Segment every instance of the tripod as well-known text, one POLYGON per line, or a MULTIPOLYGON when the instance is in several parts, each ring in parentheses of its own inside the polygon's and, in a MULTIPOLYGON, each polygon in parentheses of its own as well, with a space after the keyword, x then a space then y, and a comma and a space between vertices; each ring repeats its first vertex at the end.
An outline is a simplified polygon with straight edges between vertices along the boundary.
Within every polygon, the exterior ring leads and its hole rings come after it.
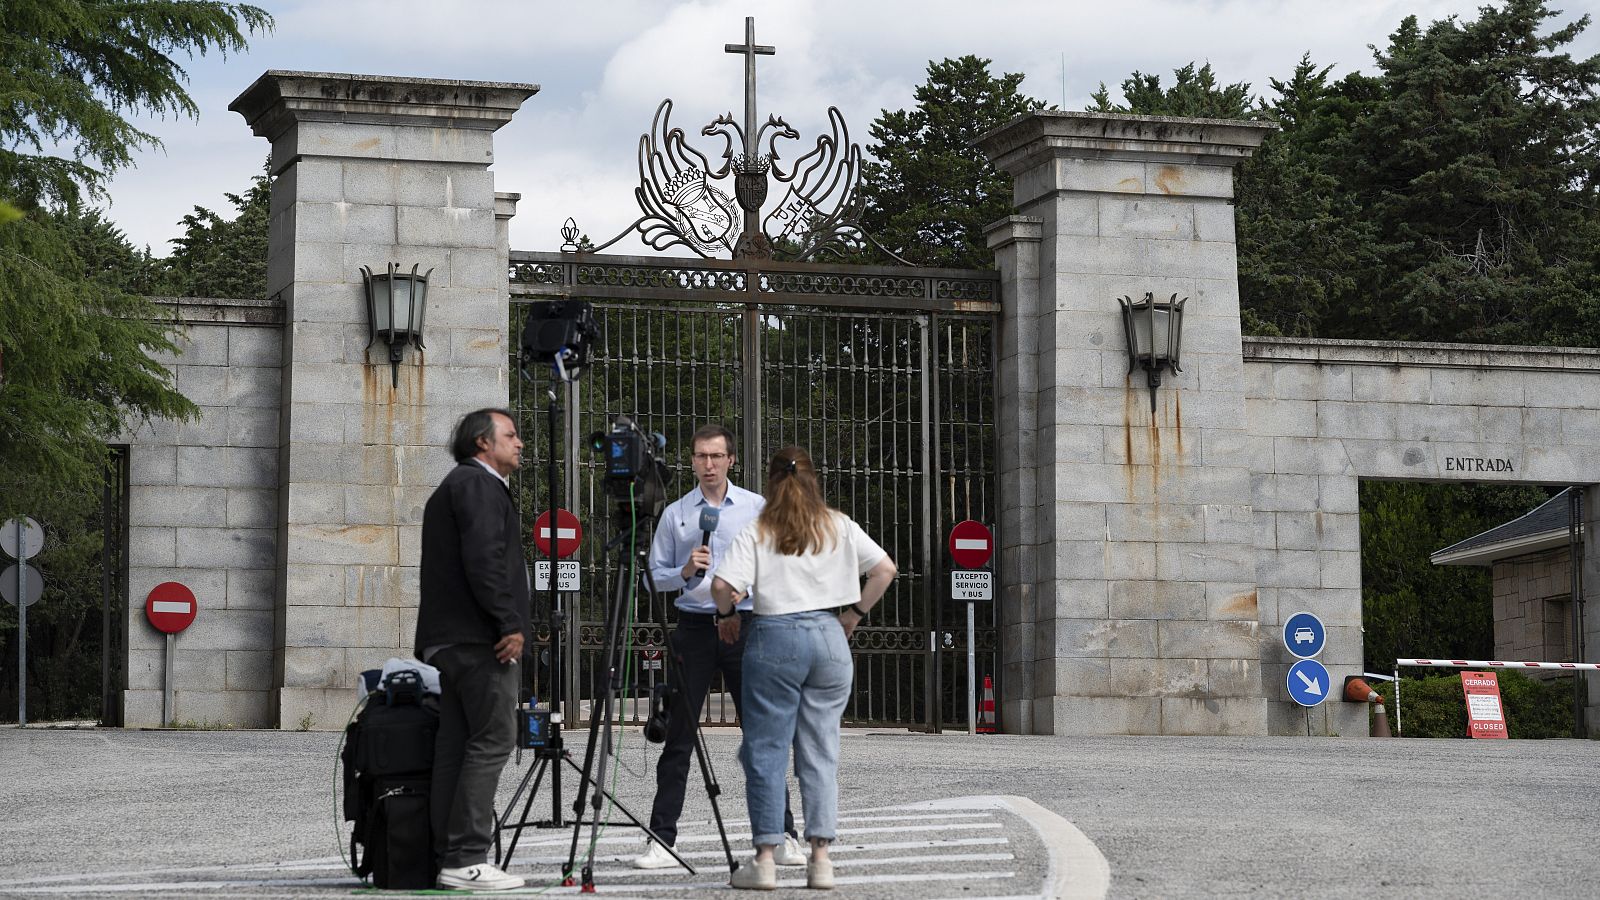
MULTIPOLYGON (((607 547, 626 543, 625 551, 619 554, 619 565, 611 604, 607 611, 604 653, 606 688, 603 696, 595 699, 604 704, 591 713, 589 736, 575 810, 581 812, 589 786, 594 785, 588 846, 582 870, 582 891, 593 892, 593 863, 599 832, 602 796, 607 798, 653 841, 661 846, 691 875, 697 870, 599 785, 591 775, 598 768, 601 780, 615 755, 611 743, 613 716, 619 689, 623 687, 618 665, 622 635, 633 590, 642 584, 648 596, 655 593, 648 575, 647 545, 639 539, 649 533, 654 516, 640 516, 637 506, 631 501, 621 508, 633 520, 607 547)), ((707 755, 698 719, 694 720, 695 750, 731 874, 736 869, 717 799, 721 792, 707 755)), ((583 821, 575 823, 566 869, 568 884, 576 864, 583 821)), ((687 699, 678 690, 672 714, 690 716, 687 699)), ((669 687, 674 679, 670 667, 667 674, 669 687)), ((673 654, 666 653, 669 668, 673 654)))

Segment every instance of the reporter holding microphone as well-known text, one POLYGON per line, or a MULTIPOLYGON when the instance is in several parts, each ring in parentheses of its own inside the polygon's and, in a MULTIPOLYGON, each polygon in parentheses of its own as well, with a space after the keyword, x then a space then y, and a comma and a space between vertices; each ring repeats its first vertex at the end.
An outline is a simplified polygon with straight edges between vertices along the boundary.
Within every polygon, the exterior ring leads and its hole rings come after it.
MULTIPOLYGON (((648 563, 656 589, 679 592, 673 603, 676 622, 668 649, 673 659, 671 687, 675 689, 664 747, 656 768, 657 784, 649 827, 668 846, 675 846, 695 741, 695 728, 714 676, 719 672, 737 707, 741 701, 741 660, 744 649, 739 626, 741 617, 750 615, 751 598, 742 596, 729 616, 719 617, 711 596, 709 579, 737 535, 756 519, 765 502, 761 496, 729 482, 729 471, 736 461, 734 434, 721 425, 705 425, 694 432, 690 442, 696 486, 664 509, 652 542, 648 563)), ((641 853, 630 861, 636 869, 673 868, 678 863, 662 846, 647 838, 641 853)), ((805 857, 797 839, 790 838, 780 849, 780 865, 805 865, 805 857)), ((792 817, 786 824, 793 831, 792 817)))
POLYGON ((766 503, 755 524, 741 531, 713 576, 712 591, 719 615, 733 611, 736 599, 754 594, 753 614, 746 623, 742 716, 744 740, 739 755, 746 777, 747 803, 756 855, 732 874, 734 888, 768 890, 776 888, 775 850, 782 846, 788 753, 793 746, 811 855, 807 865, 807 887, 828 890, 835 886, 828 846, 836 836, 840 726, 854 676, 848 639, 877 603, 898 572, 893 561, 856 523, 824 502, 813 461, 804 449, 792 446, 776 452, 767 470, 766 503))

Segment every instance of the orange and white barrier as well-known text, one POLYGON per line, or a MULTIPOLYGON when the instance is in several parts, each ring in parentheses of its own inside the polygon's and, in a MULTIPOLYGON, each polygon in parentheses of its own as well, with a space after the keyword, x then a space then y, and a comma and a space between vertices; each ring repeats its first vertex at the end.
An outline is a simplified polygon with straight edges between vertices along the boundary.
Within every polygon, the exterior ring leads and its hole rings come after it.
POLYGON ((1428 667, 1466 669, 1490 668, 1497 669, 1528 669, 1582 671, 1600 670, 1600 663, 1521 661, 1495 661, 1448 659, 1398 658, 1395 664, 1395 731, 1403 735, 1401 715, 1399 671, 1401 667, 1428 667))

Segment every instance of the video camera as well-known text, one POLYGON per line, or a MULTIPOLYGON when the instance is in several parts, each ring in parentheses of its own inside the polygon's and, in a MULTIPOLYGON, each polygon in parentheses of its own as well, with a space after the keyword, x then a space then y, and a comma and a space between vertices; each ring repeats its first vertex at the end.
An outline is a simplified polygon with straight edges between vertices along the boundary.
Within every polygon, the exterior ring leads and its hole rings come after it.
POLYGON ((547 363, 552 365, 558 378, 564 382, 576 381, 588 363, 592 345, 600 335, 599 326, 589 302, 573 300, 531 303, 523 325, 520 342, 520 360, 525 376, 531 363, 547 363))
POLYGON ((607 493, 619 502, 632 504, 641 515, 651 518, 658 517, 665 502, 665 486, 667 467, 664 457, 665 437, 657 433, 644 433, 628 416, 617 416, 609 432, 596 432, 590 436, 589 443, 591 451, 601 454, 605 467, 603 484, 607 493))

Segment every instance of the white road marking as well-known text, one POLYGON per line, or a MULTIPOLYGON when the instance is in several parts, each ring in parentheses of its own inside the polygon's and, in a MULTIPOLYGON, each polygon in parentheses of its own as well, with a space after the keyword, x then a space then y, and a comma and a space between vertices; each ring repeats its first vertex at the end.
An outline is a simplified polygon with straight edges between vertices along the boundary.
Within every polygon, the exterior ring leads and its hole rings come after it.
MULTIPOLYGON (((1011 884, 990 900, 1017 900, 1022 897, 1103 898, 1109 885, 1109 869, 1099 851, 1067 821, 1023 798, 989 796, 957 798, 858 811, 840 816, 839 839, 832 848, 839 886, 963 882, 979 889, 963 892, 963 899, 984 897, 983 886, 1011 884), (1039 893, 1029 894, 1013 867, 1020 861, 1006 834, 1005 813, 1023 820, 1039 835, 1050 855, 1039 893)), ((197 894, 251 890, 259 896, 348 891, 361 886, 352 875, 328 878, 322 873, 347 872, 340 857, 326 857, 275 862, 41 876, 0 882, 0 891, 18 894, 140 893, 197 894), (291 873, 306 873, 304 878, 282 877, 291 873)), ((677 894, 691 896, 728 890, 726 856, 716 832, 709 822, 696 824, 697 833, 681 835, 679 843, 697 846, 681 854, 696 863, 696 876, 679 869, 637 870, 625 865, 632 853, 617 853, 617 846, 596 857, 595 883, 613 896, 677 894)), ((551 868, 565 863, 567 854, 551 851, 570 847, 571 830, 531 836, 518 847, 542 850, 542 855, 514 858, 511 870, 528 878, 528 887, 507 894, 572 894, 581 888, 561 886, 551 868)), ((605 844, 639 843, 635 829, 612 825, 613 833, 600 839, 605 844)), ((802 888, 805 882, 803 870, 779 869, 779 887, 802 888)), ((729 833, 737 861, 748 858, 748 833, 729 833)))

